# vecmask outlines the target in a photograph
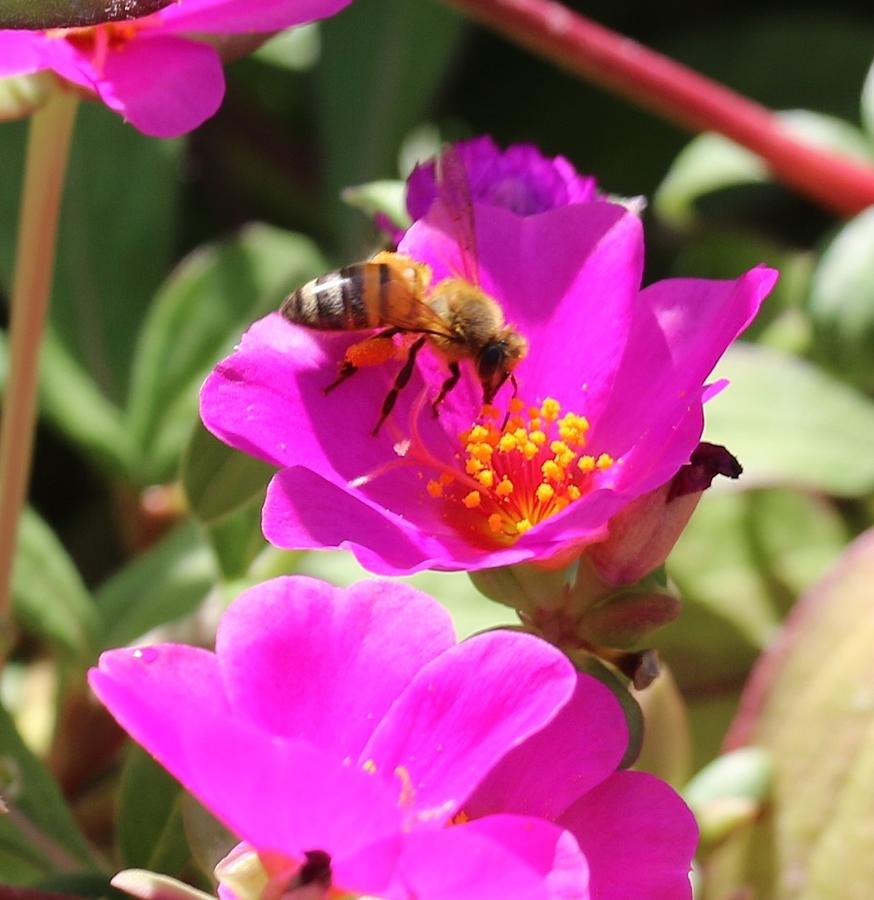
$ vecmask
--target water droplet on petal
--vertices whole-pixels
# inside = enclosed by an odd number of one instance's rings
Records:
[[[146,663],[152,663],[158,658],[159,654],[155,648],[149,647],[136,649],[133,654],[134,658],[138,659]]]

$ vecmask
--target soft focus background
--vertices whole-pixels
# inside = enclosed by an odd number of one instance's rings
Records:
[[[606,192],[647,196],[647,281],[672,275],[732,277],[761,260],[782,270],[780,284],[744,343],[730,352],[718,371],[734,382],[708,409],[707,438],[728,445],[747,470],[739,485],[719,485],[707,494],[667,567],[686,604],[682,619],[655,637],[679,690],[665,677],[642,698],[653,719],[641,763],[679,787],[719,753],[751,668],[795,603],[874,520],[874,211],[841,222],[769,180],[756,158],[718,138],[689,136],[483,31],[432,0],[360,0],[330,22],[281,35],[228,69],[229,93],[219,114],[188,139],[162,142],[145,138],[96,104],[81,109],[65,203],[50,336],[44,351],[40,425],[31,493],[15,577],[16,614],[21,633],[0,688],[28,746],[51,766],[77,819],[67,819],[47,778],[42,809],[30,810],[70,859],[85,859],[79,828],[118,863],[201,879],[182,832],[201,833],[168,778],[124,745],[86,696],[81,674],[99,649],[153,636],[207,642],[219,612],[243,585],[286,571],[308,572],[340,583],[362,575],[343,554],[301,555],[266,549],[258,529],[259,494],[270,472],[218,445],[197,424],[197,390],[208,369],[233,346],[248,322],[275,307],[288,291],[320,271],[369,255],[378,240],[365,212],[399,202],[398,179],[444,140],[490,132],[500,144],[530,140],[595,175]],[[789,636],[747,697],[728,744],[754,741],[774,751],[772,781],[762,767],[730,773],[693,793],[705,832],[706,898],[725,898],[750,883],[759,897],[868,898],[874,889],[874,652],[874,547],[858,543],[828,584],[813,589]],[[874,16],[867,2],[658,4],[604,0],[570,5],[781,111],[801,135],[874,164],[874,78],[862,93],[874,52]],[[94,893],[102,881],[57,876],[57,856],[23,839],[0,818],[0,883],[35,884]],[[0,293],[9,288],[25,123],[0,126]],[[449,605],[463,634],[513,618],[479,596],[464,575],[427,575],[414,579]],[[16,779],[45,777],[0,717],[0,791],[14,791]],[[740,785],[727,808],[721,795],[734,777]],[[380,183],[340,198],[344,187]]]

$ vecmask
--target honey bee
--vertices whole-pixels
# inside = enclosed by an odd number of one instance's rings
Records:
[[[506,323],[500,304],[479,287],[472,202],[463,163],[452,148],[445,149],[437,162],[439,212],[461,251],[463,273],[445,278],[432,287],[429,268],[400,254],[384,251],[369,261],[350,265],[312,280],[289,295],[279,308],[282,315],[293,323],[321,330],[383,330],[347,348],[337,379],[324,389],[329,393],[363,367],[380,364],[396,356],[392,337],[401,334],[415,335],[404,362],[383,402],[380,417],[371,434],[376,435],[412,374],[418,353],[427,341],[448,364],[449,374],[431,405],[434,414],[461,377],[460,362],[471,359],[483,390],[483,403],[490,404],[501,387],[510,378],[515,396],[518,387],[512,371],[527,354],[527,341],[513,326]]]

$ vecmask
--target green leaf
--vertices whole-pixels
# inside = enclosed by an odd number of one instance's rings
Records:
[[[721,493],[711,489],[704,497],[668,559],[667,570],[679,589],[684,607],[680,620],[655,636],[658,646],[684,690],[701,695],[740,686],[759,651],[765,646],[778,625],[780,612],[838,556],[846,541],[846,530],[837,512],[823,500],[788,490]]]
[[[184,617],[195,609],[219,579],[214,557],[196,524],[189,522],[178,526],[150,550],[135,559],[98,589],[95,598],[106,625],[101,638],[101,647],[125,646],[155,627]]]
[[[863,87],[861,98],[861,116],[863,124],[870,140],[874,139],[874,64],[872,64],[868,71]]]
[[[410,221],[406,208],[406,183],[401,180],[382,180],[345,188],[341,194],[343,201],[353,208],[357,209],[370,219],[379,213],[383,214],[400,227],[409,227]]]
[[[15,616],[21,627],[35,636],[47,641],[63,652],[77,659],[89,660],[94,649],[99,627],[99,617],[94,604],[73,563],[48,525],[32,510],[26,509],[21,518],[18,533],[18,543],[13,572],[12,590]]]
[[[398,3],[394,0],[361,0],[321,25],[324,42],[322,60],[317,73],[321,81],[320,112],[327,200],[333,207],[336,233],[343,242],[342,255],[350,258],[361,255],[369,225],[340,202],[340,192],[349,185],[356,185],[395,174],[398,150],[405,135],[420,124],[430,106],[434,94],[453,62],[453,52],[462,33],[463,20],[438,3]]]
[[[257,60],[295,72],[309,70],[317,63],[321,50],[319,24],[313,24],[287,29],[278,33],[263,44],[252,56]]]
[[[56,783],[43,765],[28,749],[19,736],[12,720],[0,706],[0,794],[11,812],[0,815],[0,883],[31,882],[42,876],[51,874],[61,861],[71,870],[91,868],[92,862],[86,842],[79,831]]]
[[[658,214],[677,227],[687,227],[696,220],[695,202],[704,195],[729,187],[771,181],[767,166],[757,155],[721,135],[707,133],[693,139],[677,157],[654,196],[654,205]],[[857,128],[837,118],[806,110],[793,110],[778,114],[788,132],[815,147],[870,162],[872,153],[871,145]]]
[[[175,195],[178,188],[177,167],[181,141],[157,141],[136,131],[100,104],[84,103],[79,111],[61,217],[57,263],[51,298],[51,321],[57,336],[71,357],[89,374],[106,398],[119,404],[126,393],[134,345],[143,316],[169,264],[174,238]],[[0,158],[5,176],[0,182],[0,281],[10,284],[25,130],[21,122],[0,127]]]
[[[131,744],[122,774],[117,803],[116,840],[124,867],[154,869],[167,874],[180,874],[190,856],[185,837],[180,802],[182,790],[178,782],[143,750]]]
[[[818,357],[832,370],[863,388],[874,389],[874,370],[871,363],[874,350],[874,208],[869,208],[841,228],[824,251],[813,274],[808,304],[817,340],[815,347]]]
[[[262,461],[229,447],[216,439],[199,421],[194,429],[182,460],[181,475],[183,485],[191,510],[202,522],[211,523],[233,513],[257,498],[262,498],[266,487],[275,469]]]
[[[262,501],[258,499],[233,514],[211,524],[207,528],[208,536],[224,578],[230,580],[243,578],[266,545],[261,528],[261,513]]]
[[[125,428],[120,410],[105,398],[89,375],[75,362],[50,328],[44,336],[40,355],[39,388],[39,401],[40,411],[52,425],[92,459],[101,469],[126,478],[129,474],[133,456],[129,435]],[[8,373],[8,337],[5,332],[0,332],[0,389],[5,390]]]
[[[173,474],[197,416],[198,388],[213,365],[233,348],[247,324],[278,306],[285,294],[327,267],[314,245],[305,237],[263,225],[252,225],[227,242],[197,250],[180,265],[163,286],[141,334],[137,350],[129,408],[129,426],[140,455],[139,476],[144,483],[166,480]]]
[[[774,643],[750,681],[731,737],[730,746],[749,744],[770,750],[775,773],[770,815],[761,820],[748,846],[752,848],[742,880],[754,887],[756,895],[782,900],[835,900],[866,896],[868,886],[874,883],[874,832],[870,829],[871,799],[874,794],[874,709],[870,687],[874,682],[874,618],[871,614],[871,585],[874,578],[874,532],[868,531],[853,544],[830,573],[799,602],[788,620],[780,640]]]
[[[705,439],[727,446],[744,465],[741,487],[773,486],[797,486],[842,497],[860,496],[874,489],[874,455],[866,450],[874,445],[874,403],[814,365],[770,348],[740,343],[731,348],[714,371],[713,379],[728,378],[732,384],[706,406]]]

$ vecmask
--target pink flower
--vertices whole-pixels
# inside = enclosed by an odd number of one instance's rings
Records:
[[[597,198],[596,182],[593,177],[579,175],[572,164],[561,155],[551,159],[544,156],[536,146],[528,144],[515,144],[502,151],[488,135],[459,142],[455,146],[467,172],[472,197],[475,201],[503,207],[521,215],[527,216],[573,203],[587,202]],[[407,210],[412,220],[423,219],[437,196],[434,161],[415,166],[407,181]]]
[[[268,33],[335,14],[351,0],[179,0],[156,13],[142,18],[88,27],[42,31],[0,30],[0,77],[52,70],[63,79],[91,93],[145,134],[167,138],[191,131],[216,112],[224,95],[224,74],[217,49],[189,35]]]
[[[390,898],[662,898],[673,900],[691,897],[687,873],[698,835],[690,812],[670,788],[650,775],[617,770],[628,736],[618,701],[596,679],[578,674],[559,650],[527,634],[500,631],[483,634],[456,645],[448,615],[435,600],[405,585],[366,581],[344,590],[304,577],[275,579],[245,592],[228,610],[219,628],[215,653],[173,644],[104,653],[89,678],[93,689],[124,728],[245,843],[273,861],[278,853],[299,876],[330,883],[340,891]]]
[[[264,536],[278,546],[301,549],[348,548],[370,571],[397,575],[427,568],[468,571],[542,560],[557,565],[607,536],[609,521],[635,499],[667,483],[690,458],[703,431],[703,402],[722,386],[705,387],[706,379],[723,351],[752,319],[777,278],[775,271],[759,266],[733,281],[682,279],[663,281],[640,290],[644,242],[639,218],[619,205],[594,202],[571,204],[524,218],[494,205],[474,204],[481,286],[529,343],[529,352],[515,370],[520,400],[504,427],[509,385],[499,395],[501,410],[481,412],[482,389],[472,367],[463,360],[463,377],[433,418],[429,406],[447,375],[446,362],[426,348],[419,354],[414,373],[377,438],[370,435],[400,362],[364,369],[326,396],[324,392],[348,346],[361,340],[361,333],[330,333],[294,325],[275,313],[253,324],[233,354],[218,365],[201,390],[201,415],[206,426],[224,442],[280,467],[269,487],[263,513]],[[459,243],[436,205],[406,233],[398,251],[432,267],[434,283],[464,269]]]

